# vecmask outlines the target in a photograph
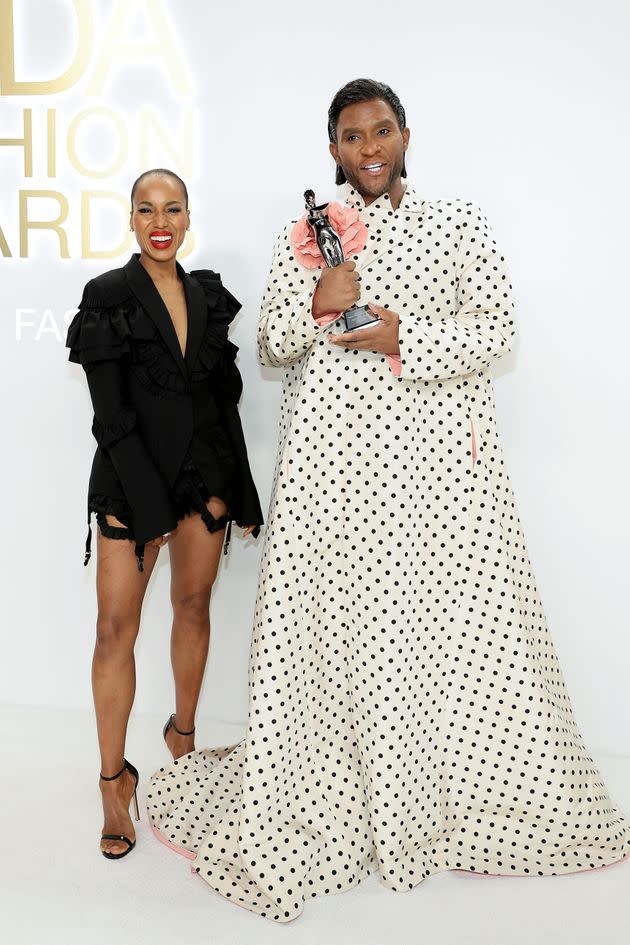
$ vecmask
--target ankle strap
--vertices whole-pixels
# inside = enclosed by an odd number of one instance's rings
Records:
[[[175,722],[175,714],[171,714],[171,724],[176,733],[182,736],[189,736],[195,734],[195,727],[190,731],[186,732],[179,729]]]
[[[136,784],[138,780],[138,773],[136,768],[125,758],[123,760],[123,766],[119,772],[113,776],[105,776],[100,773],[100,779],[104,781],[113,781],[119,778],[123,774],[125,770],[129,771],[136,779]]]
[[[127,763],[125,759],[123,766],[119,772],[113,776],[105,776],[101,774],[99,775],[101,780],[106,781],[113,781],[119,778],[123,774],[127,767]]]

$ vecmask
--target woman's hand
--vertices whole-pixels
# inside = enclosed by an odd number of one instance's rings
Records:
[[[243,537],[245,538],[252,534],[252,533],[255,529],[258,526],[254,525],[249,525],[251,526],[245,526],[243,529]]]
[[[330,344],[351,349],[372,351],[392,355],[400,354],[399,341],[399,328],[400,318],[397,313],[370,302],[368,307],[371,312],[379,317],[380,321],[373,326],[349,332],[328,335],[328,340]]]

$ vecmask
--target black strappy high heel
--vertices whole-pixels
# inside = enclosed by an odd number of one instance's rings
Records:
[[[135,781],[134,791],[132,797],[134,804],[136,822],[140,819],[137,795],[137,787],[139,779],[139,775],[137,769],[130,763],[125,758],[123,768],[116,775],[109,777],[100,774],[100,779],[104,781],[113,781],[119,778],[126,770],[134,777]],[[109,859],[120,859],[127,855],[135,847],[136,841],[132,841],[124,835],[102,834],[101,839],[109,840],[124,841],[127,845],[127,849],[120,853],[112,853],[108,851],[101,850],[103,856]]]
[[[163,730],[163,737],[165,741],[168,732],[172,727],[175,732],[181,736],[189,736],[195,734],[195,728],[188,732],[181,731],[175,724],[175,715],[173,712],[165,724]]]

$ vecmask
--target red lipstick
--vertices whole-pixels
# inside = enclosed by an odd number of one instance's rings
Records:
[[[174,239],[170,232],[163,230],[157,230],[151,232],[149,235],[150,242],[153,247],[158,250],[164,250],[170,248]]]

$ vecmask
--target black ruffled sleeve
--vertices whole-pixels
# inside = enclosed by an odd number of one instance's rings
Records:
[[[124,359],[131,353],[129,321],[134,305],[133,299],[104,297],[92,283],[88,282],[77,314],[69,327],[66,344],[70,349],[69,360],[82,364],[86,372],[94,413],[92,431],[99,446],[107,451],[111,459],[132,512],[132,522],[136,541],[140,545],[175,528],[177,523],[166,485],[137,429],[136,412],[127,401]]]
[[[190,273],[203,288],[208,304],[208,324],[200,346],[198,357],[200,364],[206,373],[214,370],[214,390],[220,398],[237,403],[242,393],[242,379],[234,361],[239,347],[228,339],[229,325],[241,308],[241,304],[222,283],[219,274],[209,270],[198,270]]]
[[[129,339],[131,334],[129,320],[134,304],[130,297],[113,298],[109,297],[103,298],[103,293],[94,287],[92,282],[88,282],[84,290],[79,309],[68,329],[66,345],[70,350],[69,360],[84,366],[98,361],[119,359],[131,353]]]
[[[220,365],[224,370],[226,356],[233,361],[235,352],[239,349],[228,340],[229,325],[242,306],[240,302],[224,287],[218,274],[210,270],[197,270],[189,273],[199,284],[203,290],[207,301],[207,325],[198,352],[198,365],[192,379],[196,381],[201,380],[217,369]]]
[[[228,339],[229,325],[241,308],[241,304],[223,285],[219,275],[209,270],[202,270],[189,273],[203,286],[208,302],[208,327],[199,352],[199,359],[208,369],[213,368],[213,391],[222,416],[224,428],[230,439],[238,464],[238,474],[234,480],[235,494],[233,513],[234,520],[241,526],[255,525],[253,536],[258,536],[263,519],[260,502],[250,468],[238,407],[243,387],[241,376],[235,361],[238,347]]]

